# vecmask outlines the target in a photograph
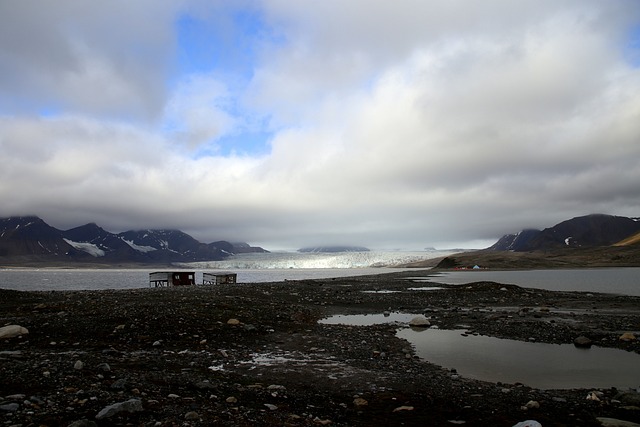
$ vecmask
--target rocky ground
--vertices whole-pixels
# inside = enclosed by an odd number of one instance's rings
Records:
[[[640,309],[640,298],[600,294],[543,291],[485,282],[425,292],[408,291],[417,284],[411,279],[428,273],[423,270],[387,275],[280,283],[70,292],[23,292],[0,290],[0,326],[18,325],[27,329],[29,334],[0,339],[0,420],[4,426],[105,426],[109,425],[166,426],[226,425],[231,426],[303,426],[446,425],[511,426],[526,420],[535,420],[545,426],[610,425],[610,418],[640,423],[640,394],[631,390],[599,389],[539,390],[520,384],[499,384],[468,379],[416,357],[409,343],[394,336],[400,325],[353,326],[318,324],[318,320],[334,314],[379,313],[389,310],[425,314],[436,328],[455,329],[464,324],[471,333],[550,343],[571,343],[581,335],[599,345],[639,353]],[[377,290],[399,290],[395,293],[362,292]]]

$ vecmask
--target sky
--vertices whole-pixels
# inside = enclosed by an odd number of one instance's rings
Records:
[[[313,245],[359,245],[373,249],[478,248],[489,246],[501,236],[528,228],[546,228],[573,217],[596,213],[640,217],[640,3],[636,0],[396,0],[295,0],[165,0],[109,1],[59,0],[55,2],[0,0],[0,216],[37,215],[51,225],[64,230],[93,222],[112,232],[151,228],[179,229],[202,241],[244,241],[272,250],[290,250]]]

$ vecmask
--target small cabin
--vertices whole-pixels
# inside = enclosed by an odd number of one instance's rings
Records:
[[[195,272],[188,272],[181,271],[177,272],[154,272],[149,274],[149,286],[159,287],[172,286],[182,286],[195,285]]]
[[[232,272],[219,272],[209,273],[205,272],[203,275],[203,286],[208,284],[212,285],[227,284],[235,284],[237,281],[237,274]]]

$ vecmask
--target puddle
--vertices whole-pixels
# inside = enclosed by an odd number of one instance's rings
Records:
[[[403,329],[396,333],[398,337],[408,340],[414,347],[418,356],[431,363],[447,368],[455,368],[461,376],[492,382],[514,383],[518,382],[538,389],[605,388],[616,387],[620,389],[637,388],[640,384],[640,355],[616,349],[593,347],[589,349],[580,349],[570,344],[563,345],[525,342],[482,336],[462,336],[463,330],[450,330],[428,329],[421,331],[410,329]]]
[[[322,324],[337,325],[367,326],[372,325],[398,322],[399,323],[407,323],[419,314],[415,314],[396,312],[390,312],[392,313],[378,314],[350,315],[337,315],[318,321]]]
[[[440,290],[445,289],[441,287],[437,287],[431,286],[429,287],[414,287],[408,288],[408,290],[413,291],[427,291]]]
[[[455,369],[461,376],[486,381],[512,384],[521,383],[534,388],[546,389],[601,388],[615,387],[622,390],[640,387],[640,354],[616,349],[604,348],[594,346],[588,349],[577,348],[572,344],[552,344],[525,342],[484,336],[462,335],[466,330],[417,329],[403,328],[396,333],[399,338],[405,339],[413,345],[417,355],[426,361],[450,369]],[[381,314],[355,315],[339,315],[320,320],[320,324],[362,326],[388,323],[408,324],[417,314],[396,312]]]

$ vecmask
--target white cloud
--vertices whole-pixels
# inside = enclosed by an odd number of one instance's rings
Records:
[[[107,38],[110,13],[103,22],[87,11],[88,22],[101,23],[89,32],[95,43],[68,36],[51,37],[51,55],[0,54],[0,74],[19,81],[14,90],[0,83],[0,94],[24,93],[27,104],[56,100],[71,111],[44,119],[11,114],[0,119],[0,156],[7,161],[0,173],[0,214],[35,213],[57,226],[72,227],[92,220],[113,231],[139,227],[177,227],[204,241],[221,239],[246,240],[269,248],[341,243],[385,247],[457,246],[463,242],[488,241],[525,227],[545,227],[573,216],[597,212],[636,216],[640,208],[640,96],[640,79],[637,69],[624,61],[624,35],[640,10],[633,2],[608,3],[585,1],[402,2],[290,2],[264,1],[264,17],[278,36],[264,42],[251,83],[242,89],[221,70],[181,76],[173,86],[162,84],[170,55],[153,36],[166,37],[174,9],[160,10],[160,24],[134,31],[132,24],[149,20],[133,13],[114,42]],[[272,133],[267,154],[225,155],[216,147],[222,137],[240,134],[255,125],[256,117],[269,119]],[[154,53],[140,62],[115,48],[138,36]],[[161,110],[163,122],[157,126],[112,120],[129,114],[150,115]],[[74,25],[45,26],[47,34],[74,29]],[[22,79],[16,70],[36,70],[36,60],[43,67]],[[45,87],[40,96],[22,87]],[[91,97],[96,87],[104,88],[104,96]],[[2,38],[2,52],[15,48]],[[39,23],[42,18],[25,12],[24,16]],[[37,45],[38,33],[24,45]],[[60,87],[54,87],[46,75],[54,76]]]
[[[215,145],[215,140],[222,136],[231,132],[239,126],[239,120],[226,111],[232,108],[233,101],[230,94],[224,84],[212,76],[196,75],[190,75],[178,84],[175,92],[169,100],[165,110],[165,122],[171,137],[183,143],[190,149],[196,149],[203,145]]]

